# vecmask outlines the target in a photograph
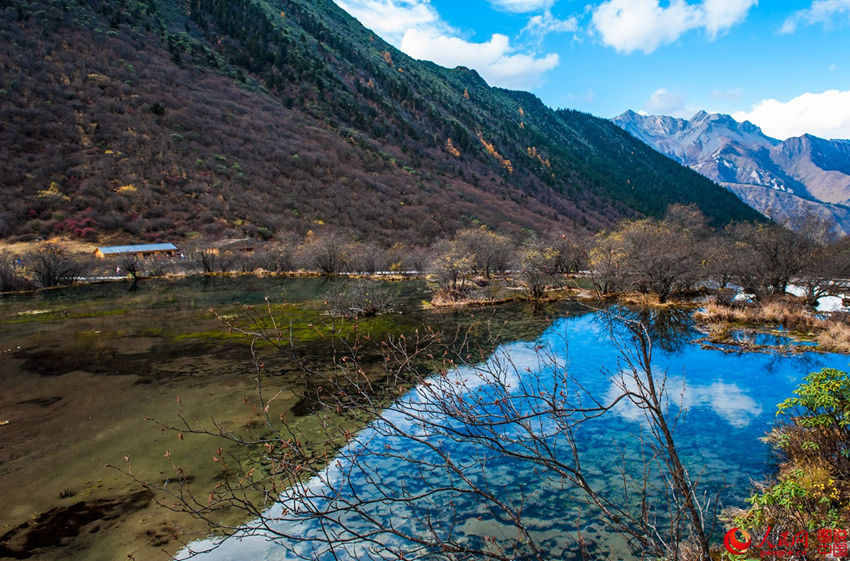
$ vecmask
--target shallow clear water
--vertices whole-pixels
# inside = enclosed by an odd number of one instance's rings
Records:
[[[775,332],[764,332],[749,330],[737,330],[732,332],[730,336],[733,341],[739,344],[744,344],[761,346],[782,347],[805,346],[815,346],[818,344],[813,341],[804,341],[796,340],[790,336],[782,334],[780,329],[776,329]]]
[[[329,320],[326,309],[343,295],[360,295],[364,284],[382,291],[392,311],[357,321],[359,332],[380,340],[384,335],[409,333],[426,325],[453,333],[457,327],[474,322],[507,323],[503,341],[539,337],[549,318],[565,313],[569,306],[530,307],[523,304],[468,310],[424,310],[421,302],[431,296],[425,283],[420,280],[368,282],[357,279],[259,277],[248,275],[145,280],[70,287],[31,294],[0,295],[0,489],[4,509],[0,510],[1,544],[36,559],[72,558],[79,561],[125,558],[131,552],[136,559],[163,560],[178,550],[177,531],[201,535],[205,525],[162,509],[138,494],[138,483],[106,465],[123,466],[127,455],[137,476],[156,483],[173,474],[172,460],[193,476],[196,488],[211,489],[221,470],[209,459],[221,443],[188,434],[184,441],[143,419],[150,417],[177,424],[179,412],[209,428],[212,418],[249,437],[258,421],[253,405],[256,387],[248,338],[231,332],[209,309],[247,327],[245,304],[264,308],[267,296],[280,325],[294,325],[297,349],[317,368],[331,365],[331,346],[309,324],[322,328]],[[319,419],[304,402],[305,380],[288,354],[263,349],[270,392],[281,392],[275,402],[276,414],[284,414],[307,435],[323,434]],[[123,514],[94,512],[101,501],[113,501]],[[77,534],[51,541],[55,528],[76,528]],[[381,354],[367,348],[365,359],[381,364]],[[76,527],[81,510],[91,514],[91,523]],[[51,511],[50,526],[31,523]]]
[[[9,419],[0,448],[0,481],[8,506],[0,522],[11,528],[49,509],[86,498],[120,497],[133,490],[131,482],[103,466],[132,456],[135,470],[162,474],[165,449],[180,454],[185,466],[196,474],[199,487],[212,480],[215,470],[207,466],[215,442],[178,441],[142,421],[143,416],[174,418],[177,395],[200,418],[215,416],[243,424],[248,416],[240,398],[251,393],[251,370],[245,342],[226,337],[227,330],[208,310],[239,316],[244,304],[295,303],[291,308],[278,307],[275,312],[301,323],[321,318],[325,303],[355,280],[256,278],[248,276],[142,281],[132,290],[129,282],[79,287],[0,299],[0,402],[1,420]],[[702,335],[691,330],[688,311],[640,318],[653,321],[654,365],[669,372],[671,387],[684,388],[688,411],[676,428],[681,453],[693,470],[702,470],[706,489],[721,489],[724,505],[741,505],[751,479],[759,479],[771,471],[770,453],[758,439],[775,421],[775,405],[786,397],[809,371],[826,366],[847,369],[847,356],[810,353],[784,356],[761,353],[724,353],[691,343]],[[589,391],[604,398],[612,388],[602,369],[616,371],[618,358],[600,315],[568,303],[538,308],[517,304],[488,309],[424,311],[419,303],[429,295],[423,282],[382,283],[394,302],[395,312],[363,322],[378,334],[407,332],[426,323],[450,331],[474,321],[504,326],[502,349],[547,381],[549,372],[537,364],[534,347],[551,348]],[[574,495],[556,479],[529,470],[527,465],[491,453],[486,463],[488,482],[502,496],[515,500],[521,490],[535,534],[552,558],[571,558],[575,550],[564,533],[575,528],[579,513]],[[632,437],[641,427],[640,417],[625,407],[583,427],[578,436],[595,485],[611,485],[621,453],[632,463],[636,456]],[[387,508],[387,517],[415,531],[427,516],[443,527],[454,524],[459,534],[473,540],[504,530],[503,522],[475,502],[440,493],[430,501]],[[340,457],[366,451],[363,468],[377,474],[389,490],[416,483],[425,490],[441,477],[435,472],[423,480],[408,465],[370,451],[396,447],[415,455],[419,450],[371,428],[360,434],[361,447],[344,449]],[[136,549],[149,540],[136,530],[159,514],[151,508],[120,518],[114,528],[104,521],[98,533],[81,535],[72,543],[89,540],[91,549],[75,553],[77,559],[100,559],[133,549],[137,558],[151,558],[160,548]],[[250,561],[287,558],[285,547],[257,539],[230,542],[207,558]],[[629,558],[629,552],[584,508],[580,522],[585,538],[595,543],[594,558]],[[473,443],[444,441],[454,458],[470,462],[482,453]],[[303,340],[319,362],[329,354],[321,341]],[[294,389],[281,398],[283,408],[295,408],[299,399]],[[74,499],[58,498],[65,487],[80,492]],[[285,391],[292,385],[284,373],[275,379]],[[416,390],[396,405],[416,404]],[[309,534],[309,524],[300,523],[296,529]],[[369,492],[361,476],[360,489]]]
[[[136,475],[155,482],[174,472],[166,451],[204,488],[212,486],[218,470],[208,459],[218,443],[187,436],[184,441],[159,430],[147,417],[174,424],[180,411],[209,425],[211,417],[247,435],[256,419],[242,398],[253,399],[255,386],[248,338],[233,334],[209,309],[245,325],[246,304],[262,307],[267,296],[279,321],[293,322],[300,336],[299,348],[316,361],[327,361],[328,348],[305,323],[325,323],[325,302],[359,283],[354,279],[339,279],[236,276],[145,280],[70,287],[30,294],[0,295],[0,500],[0,545],[36,559],[72,558],[79,561],[125,558],[132,552],[136,559],[161,560],[178,549],[171,527],[194,531],[196,527],[139,496],[137,482],[106,465],[123,466],[127,455]],[[396,312],[364,320],[361,328],[381,334],[398,333],[423,324],[420,301],[428,295],[424,282],[380,282]],[[300,406],[303,383],[283,353],[268,360],[271,385],[283,392],[276,403],[280,411],[301,422],[312,419]],[[117,504],[122,513],[97,514],[103,501]],[[74,530],[84,511],[92,522]],[[59,527],[63,539],[52,539]]]
[[[775,406],[792,392],[808,372],[825,367],[847,369],[850,358],[835,354],[728,353],[703,348],[694,342],[699,336],[684,317],[669,319],[657,315],[654,320],[655,347],[651,363],[657,375],[666,371],[672,415],[683,409],[675,430],[679,453],[694,478],[699,477],[701,491],[717,496],[722,506],[743,506],[753,480],[763,479],[772,469],[770,450],[759,439],[776,421]],[[428,447],[399,436],[380,423],[366,429],[310,487],[313,505],[328,506],[338,499],[321,498],[339,491],[368,500],[382,495],[397,496],[439,488],[448,478],[445,469],[423,469],[423,461],[439,451],[468,464],[470,481],[484,486],[506,502],[521,503],[531,534],[551,559],[579,558],[570,534],[579,526],[595,559],[629,559],[635,557],[577,497],[574,490],[563,487],[562,480],[538,465],[483,446],[478,440],[456,436],[475,432],[447,418],[453,437],[439,430],[428,434]],[[529,379],[543,387],[557,379],[558,369],[540,358],[540,349],[550,352],[589,393],[606,402],[618,395],[609,375],[622,367],[622,358],[612,343],[612,335],[600,312],[556,319],[536,341],[503,344],[488,363],[511,359],[516,367],[508,369],[517,393]],[[374,504],[366,513],[392,521],[400,529],[415,534],[424,532],[424,520],[446,533],[450,529],[466,544],[485,544],[483,536],[505,536],[511,534],[505,520],[467,494],[443,490],[414,502]],[[640,468],[640,451],[635,437],[646,424],[641,411],[624,402],[609,413],[581,426],[575,433],[585,468],[594,487],[617,494],[619,465],[631,470]],[[269,542],[266,535],[231,539],[199,559],[246,561],[295,559],[295,552],[318,558],[332,558],[327,552],[293,538]],[[302,538],[322,535],[314,519],[289,515],[275,527],[281,532]],[[403,423],[407,412],[421,407],[428,390],[419,387],[400,400],[386,417]],[[454,373],[455,380],[462,380],[471,402],[490,391],[471,368]],[[523,446],[518,423],[507,423],[502,430],[506,451]],[[549,444],[564,454],[570,453],[562,436],[553,431]],[[361,517],[345,514],[345,523],[362,530],[372,527]],[[366,545],[338,555],[341,559],[366,558]],[[413,551],[403,540],[384,536],[379,539]],[[521,414],[534,407],[526,398],[516,407]],[[543,420],[537,428],[544,433],[552,427]],[[442,559],[438,552],[430,551],[423,558]],[[193,545],[196,550],[211,545],[207,540]],[[635,496],[624,493],[623,504],[635,500]],[[284,501],[291,508],[298,502]],[[279,508],[269,512],[279,517]]]

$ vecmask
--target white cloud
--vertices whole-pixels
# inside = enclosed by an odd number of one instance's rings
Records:
[[[800,24],[811,25],[817,24],[834,25],[838,16],[845,16],[846,19],[850,19],[850,0],[815,0],[809,9],[799,10],[787,18],[784,22],[780,30],[781,33],[794,33]]]
[[[455,37],[414,29],[410,29],[404,36],[400,49],[414,58],[426,59],[447,67],[464,66],[477,70],[489,83],[509,88],[521,88],[526,89],[537,85],[542,74],[560,64],[558,55],[553,53],[540,57],[514,52],[506,35],[495,34],[486,43],[474,43]]]
[[[623,53],[628,53],[638,50],[648,54],[657,49],[660,45],[673,42],[686,32],[694,29],[703,28],[712,38],[743,20],[751,7],[756,4],[758,0],[704,0],[700,3],[690,4],[683,0],[671,0],[667,7],[662,7],[658,0],[607,0],[598,6],[593,12],[592,18],[593,26],[600,35],[603,43]]]
[[[559,19],[553,16],[548,9],[542,14],[531,17],[526,25],[520,32],[521,35],[526,33],[541,38],[551,33],[574,32],[578,31],[578,21],[576,17],[571,17],[565,20]]]
[[[660,7],[657,0],[610,0],[597,7],[592,16],[593,25],[601,34],[603,42],[619,51],[628,53],[639,49],[648,54],[652,52],[660,45],[674,41],[684,32],[699,26],[701,18],[699,12],[693,7],[681,1],[675,1],[666,8]]]
[[[360,21],[363,25],[394,45],[398,45],[407,30],[414,28],[431,28],[443,31],[449,31],[448,27],[440,18],[439,14],[430,4],[428,0],[334,0],[340,7]]]
[[[491,5],[495,8],[501,10],[514,13],[527,13],[551,8],[556,0],[488,0]]]
[[[652,94],[644,105],[644,109],[650,114],[661,115],[670,115],[677,116],[685,108],[686,100],[686,96],[680,92],[676,91],[670,91],[664,88],[657,90]]]
[[[718,381],[705,385],[687,385],[684,378],[672,376],[666,380],[666,387],[670,390],[665,394],[666,400],[665,405],[674,405],[685,410],[696,408],[709,409],[735,428],[747,427],[763,413],[763,408],[737,385]],[[641,422],[646,419],[646,413],[633,402],[622,399],[612,411],[628,421]],[[606,395],[606,399],[610,402],[617,398],[625,390],[636,391],[637,384],[627,372],[623,384],[618,381],[612,383]]]
[[[477,70],[491,85],[519,89],[530,89],[539,84],[544,73],[559,65],[559,56],[553,53],[542,55],[524,53],[511,46],[509,37],[495,33],[487,42],[473,42],[460,37],[460,33],[445,22],[428,0],[335,0],[338,5],[356,18],[365,26],[412,57],[431,61],[447,67],[465,66]],[[490,0],[504,9],[518,12],[539,9],[548,9],[539,19],[531,18],[534,23],[533,30],[541,33],[577,29],[577,22],[568,20],[562,21],[552,17],[548,10],[555,0]]]
[[[761,127],[765,134],[776,138],[783,139],[808,133],[822,138],[850,138],[850,91],[829,90],[821,93],[805,93],[786,102],[781,102],[774,99],[764,100],[754,105],[750,111],[738,111],[731,116],[739,121],[748,120]]]
[[[704,0],[702,4],[703,16],[703,24],[707,32],[713,38],[719,33],[734,26],[744,20],[751,7],[757,4],[757,0]]]

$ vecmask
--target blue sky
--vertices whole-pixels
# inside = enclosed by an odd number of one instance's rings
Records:
[[[335,0],[339,5],[407,54],[451,67],[461,65],[475,68],[492,85],[532,91],[551,107],[578,109],[609,118],[629,109],[650,113],[689,117],[699,110],[728,113],[740,120],[747,119],[762,127],[767,134],[781,139],[806,133],[829,138],[850,138],[850,0],[503,0]]]

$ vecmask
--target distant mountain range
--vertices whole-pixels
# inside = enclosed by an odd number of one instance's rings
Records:
[[[329,0],[5,0],[0,3],[0,166],[0,238],[29,239],[59,235],[116,241],[167,241],[195,237],[289,236],[330,229],[388,245],[397,241],[426,243],[464,227],[484,224],[506,233],[558,230],[599,230],[626,216],[661,216],[670,203],[695,203],[715,222],[762,218],[731,193],[649,148],[606,120],[575,111],[550,109],[532,94],[489,87],[477,73],[465,68],[448,69],[408,57],[379,38]]]
[[[644,115],[629,111],[613,119],[617,125],[662,153],[728,188],[757,210],[781,222],[792,225],[807,213],[813,213],[835,221],[837,234],[850,234],[850,140],[827,140],[808,135],[782,141],[766,136],[759,127],[747,121],[740,123],[728,115],[699,112],[689,120],[665,116]]]

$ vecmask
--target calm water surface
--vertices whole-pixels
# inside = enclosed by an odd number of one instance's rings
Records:
[[[245,422],[241,397],[251,393],[251,370],[244,342],[230,337],[208,309],[236,318],[245,315],[244,304],[263,306],[265,296],[297,325],[324,320],[326,304],[357,281],[239,277],[143,281],[134,288],[128,283],[69,288],[35,295],[0,298],[0,419],[12,422],[0,428],[0,479],[5,500],[0,526],[10,529],[49,509],[80,502],[128,497],[132,486],[105,466],[129,455],[140,472],[163,475],[164,449],[182,457],[201,485],[214,481],[208,460],[215,443],[173,439],[142,422],[143,416],[175,419],[177,395],[194,416]],[[675,429],[682,455],[694,473],[703,471],[705,489],[719,491],[724,505],[740,506],[753,480],[761,479],[773,469],[769,452],[759,439],[775,421],[775,408],[810,371],[827,366],[847,370],[848,356],[829,354],[736,353],[702,349],[685,313],[656,319],[654,366],[669,375],[669,387],[683,388],[686,412]],[[524,305],[450,312],[424,311],[419,303],[429,295],[423,282],[383,283],[395,312],[363,323],[363,328],[377,336],[406,332],[427,323],[448,330],[475,321],[504,325],[503,342],[496,355],[509,354],[521,369],[517,375],[547,379],[548,369],[538,363],[535,348],[549,349],[592,394],[604,398],[614,391],[605,371],[617,371],[619,358],[601,315],[568,303],[534,309]],[[493,456],[487,462],[487,476],[507,499],[527,497],[526,515],[533,521],[535,535],[554,559],[573,557],[574,547],[564,538],[580,515],[574,497],[555,480],[529,471],[525,464]],[[583,427],[578,435],[589,471],[598,486],[613,485],[617,458],[636,459],[633,435],[643,426],[639,413],[625,406]],[[139,529],[160,519],[155,506],[126,512],[91,535],[87,530],[74,538],[74,559],[106,559],[136,551],[135,558],[161,559],[161,550]],[[446,494],[425,503],[394,507],[382,513],[415,531],[425,516],[453,525],[473,542],[501,523],[478,505]],[[420,479],[408,465],[368,451],[407,446],[372,427],[339,456],[343,467],[346,454],[366,452],[364,469],[377,471],[389,488]],[[247,561],[288,559],[287,547],[258,537],[230,541],[201,559]],[[582,531],[595,545],[594,557],[618,559],[631,556],[589,512],[581,513]],[[473,444],[445,440],[443,445],[459,458],[477,458],[482,452]],[[300,342],[319,361],[326,359],[324,343],[304,332]],[[297,389],[289,388],[279,401],[295,410],[299,399]],[[419,395],[415,389],[396,404],[397,409],[416,404]],[[361,477],[351,479],[358,491],[370,492]],[[308,535],[316,529],[303,521],[296,530]],[[286,364],[276,381],[287,390]],[[65,488],[77,493],[71,498],[59,498]],[[784,344],[782,337],[758,342]],[[434,485],[426,478],[420,486]]]
[[[327,359],[328,350],[308,324],[326,322],[326,302],[357,285],[359,281],[241,276],[146,280],[71,287],[25,295],[0,295],[0,505],[0,559],[5,548],[34,560],[72,558],[78,561],[100,561],[128,557],[156,561],[168,559],[162,549],[176,551],[173,528],[200,529],[154,505],[134,481],[106,465],[126,466],[124,456],[130,459],[134,473],[155,483],[174,473],[166,452],[203,488],[214,485],[217,470],[209,459],[217,443],[187,436],[184,441],[159,430],[146,416],[174,424],[179,413],[208,425],[213,418],[245,434],[255,421],[251,408],[242,403],[255,393],[248,339],[230,333],[209,309],[244,324],[248,304],[262,309],[268,296],[278,320],[292,320],[300,347],[318,363]],[[423,282],[380,284],[396,312],[363,323],[364,330],[378,336],[423,326],[420,301],[428,295]],[[273,388],[282,390],[279,402],[284,413],[298,410],[302,385],[286,360],[269,360]],[[310,417],[300,410],[289,417],[309,425]]]
[[[702,348],[696,341],[700,336],[685,318],[656,318],[655,346],[652,363],[656,374],[666,372],[673,414],[685,410],[675,428],[680,456],[708,494],[716,494],[722,506],[742,507],[754,481],[763,479],[773,468],[770,451],[759,439],[776,421],[776,405],[790,395],[808,372],[826,367],[848,369],[848,356],[838,354],[759,352],[726,352]],[[456,458],[486,458],[486,483],[506,501],[525,501],[524,513],[535,539],[542,543],[551,559],[578,559],[576,547],[568,537],[580,518],[584,538],[590,541],[593,559],[631,559],[635,556],[559,481],[525,462],[490,451],[468,440],[436,435],[441,447]],[[539,349],[549,350],[592,395],[611,400],[619,393],[607,373],[616,372],[622,362],[604,317],[596,311],[556,318],[535,341],[507,343],[496,350],[495,357],[510,357],[517,367],[508,374],[528,379],[553,380],[551,364],[539,362]],[[345,475],[350,494],[373,500],[379,496],[368,480],[379,478],[382,494],[417,484],[422,489],[445,484],[445,474],[437,469],[423,478],[418,466],[392,456],[427,456],[433,452],[390,434],[379,425],[365,430],[311,486],[318,497],[337,492],[339,479]],[[636,437],[646,421],[636,407],[623,403],[613,411],[581,427],[577,436],[585,467],[596,488],[614,491],[618,484],[618,466],[623,462],[632,469],[640,465]],[[386,518],[415,535],[427,518],[438,527],[452,528],[470,544],[482,544],[483,535],[498,535],[503,521],[476,502],[458,493],[442,492],[416,503],[376,505],[369,513]],[[203,561],[224,560],[249,561],[294,559],[303,556],[332,559],[309,543],[287,540],[269,541],[268,536],[257,535],[228,540],[217,549],[200,557]],[[320,528],[307,518],[279,526],[280,532],[305,537],[322,535]],[[422,403],[422,389],[414,389],[397,403],[387,416],[403,420],[405,411]],[[361,519],[347,515],[345,522],[363,529],[371,527]],[[454,373],[459,380],[476,379],[472,368]],[[474,383],[468,384],[470,396],[488,390]],[[471,467],[470,476],[483,482],[481,468]],[[551,443],[568,454],[563,441],[555,436]],[[517,426],[507,424],[504,435],[511,437]],[[195,551],[210,546],[210,541],[193,544]],[[339,559],[358,558],[357,548]],[[327,505],[338,499],[312,499]],[[435,551],[425,558],[441,559]],[[275,517],[281,511],[273,509],[268,513]],[[772,338],[768,344],[783,343]]]

